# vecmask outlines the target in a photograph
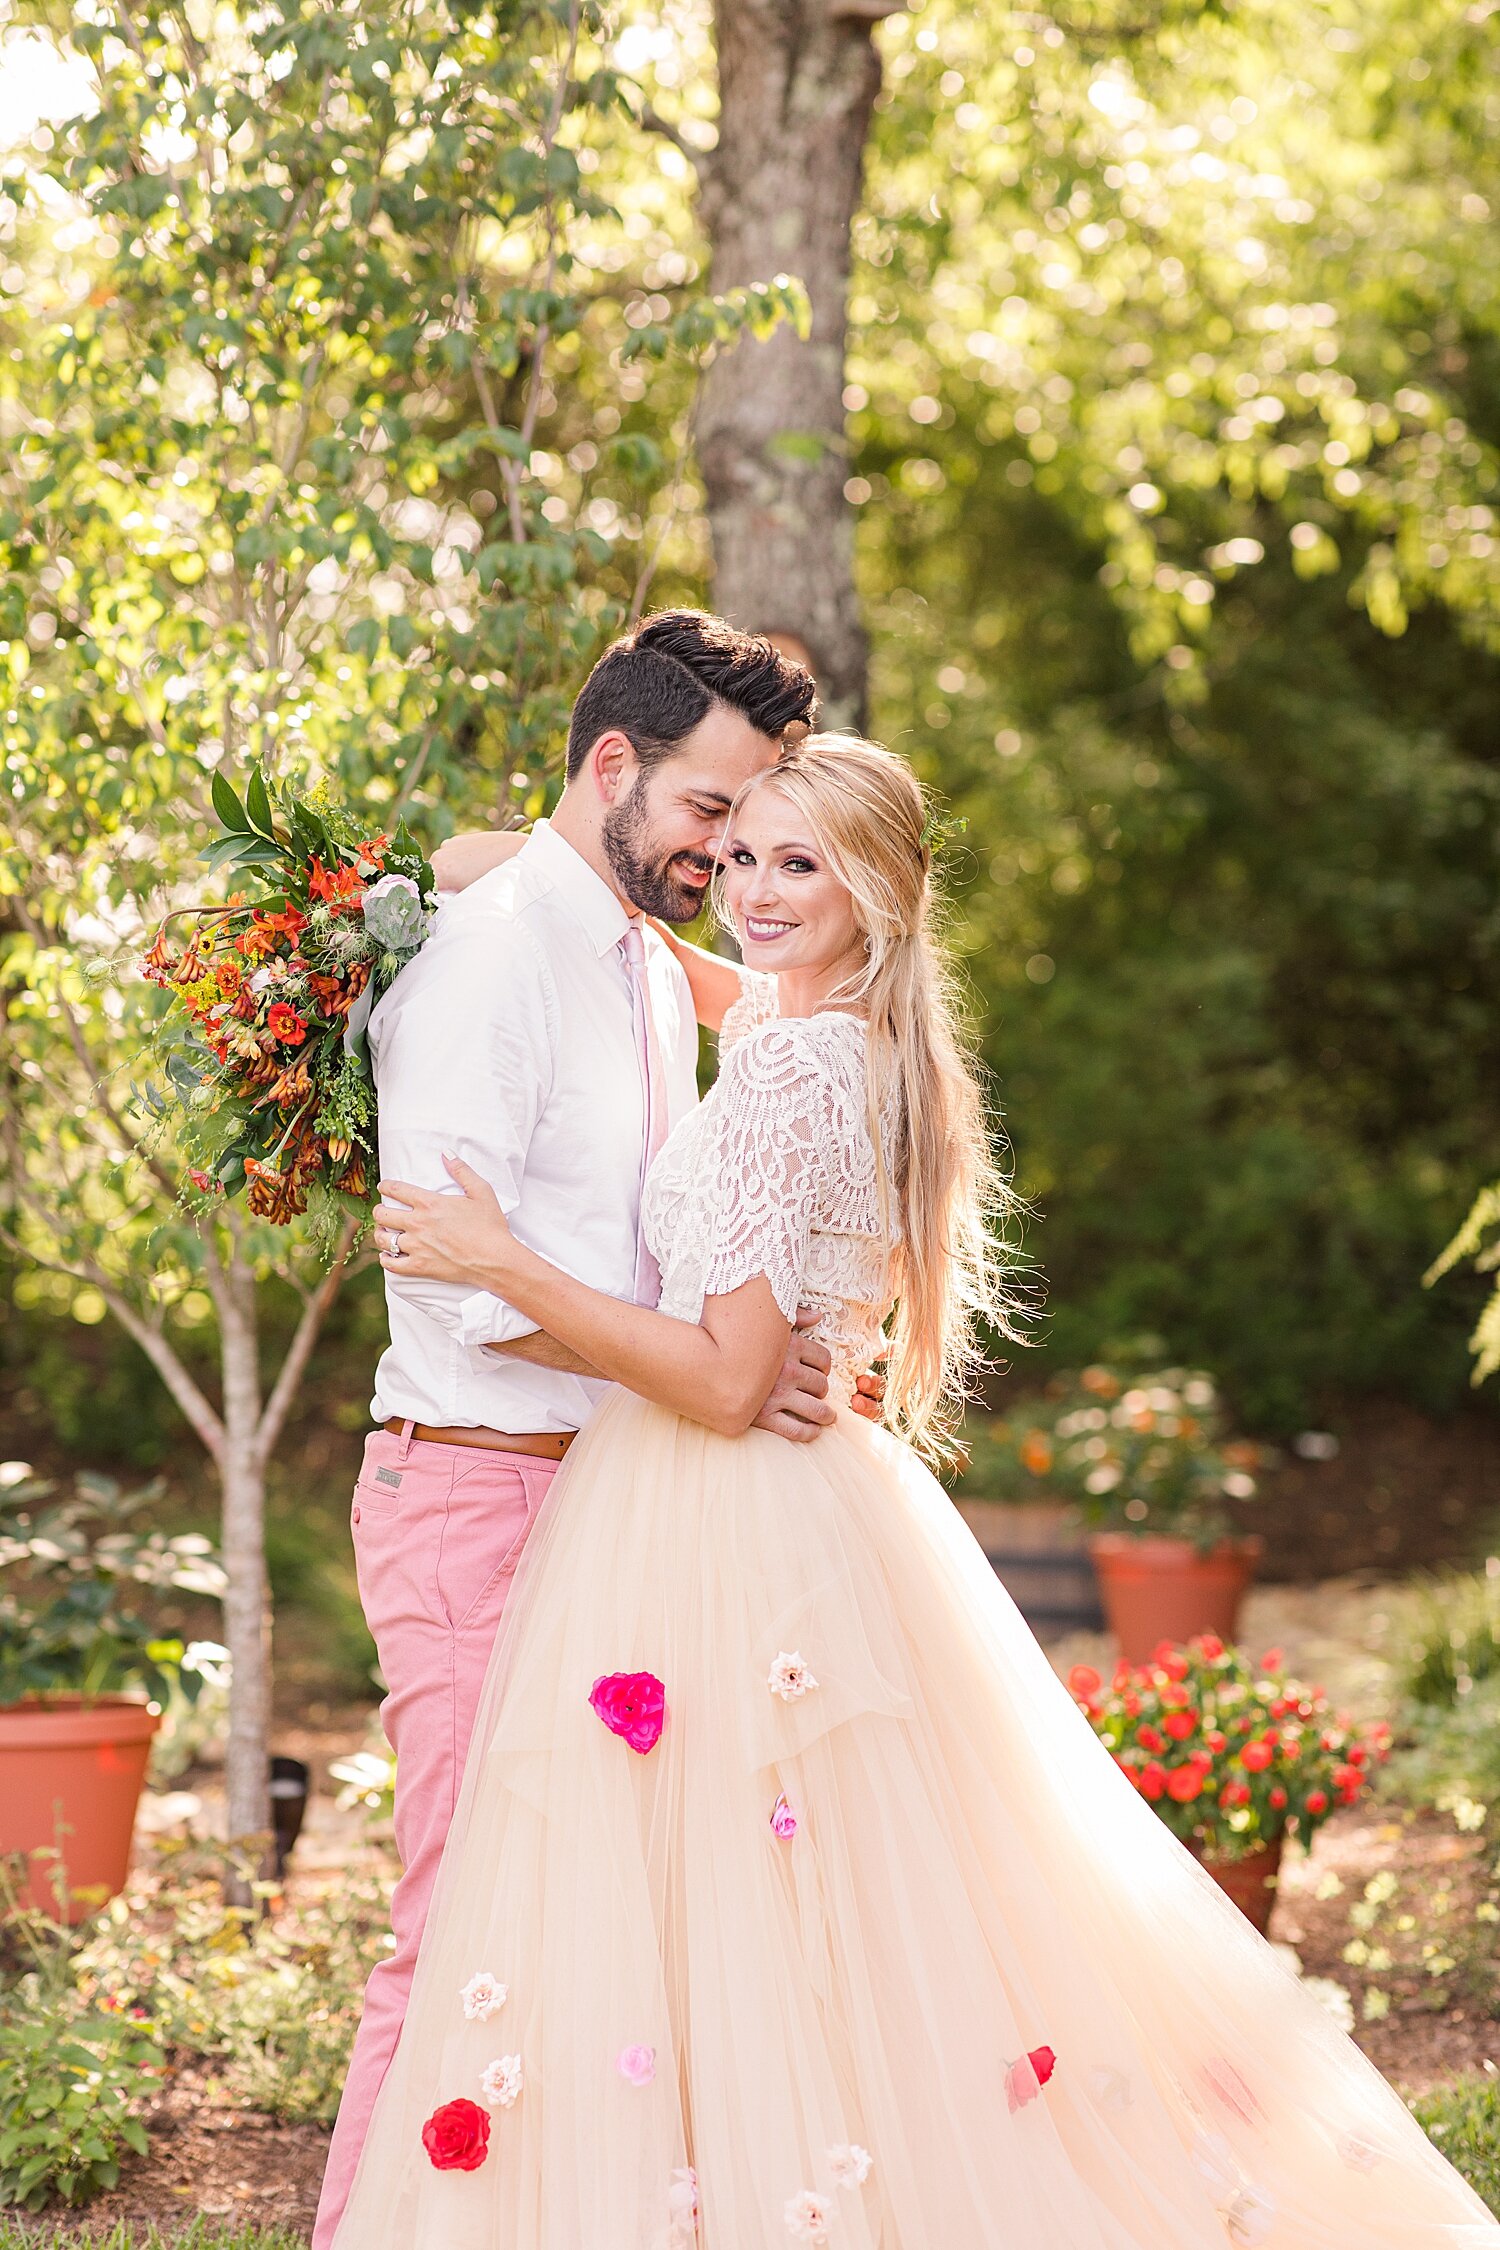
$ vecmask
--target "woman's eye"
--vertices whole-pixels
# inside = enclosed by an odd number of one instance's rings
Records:
[[[753,856],[745,847],[734,847],[729,855],[731,861],[734,865],[743,867],[754,864]]]
[[[805,857],[793,856],[783,863],[784,871],[796,874],[808,874],[815,871],[814,863]]]

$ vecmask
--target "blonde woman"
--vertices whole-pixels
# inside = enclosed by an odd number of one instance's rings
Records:
[[[337,2238],[338,2250],[757,2250],[785,2241],[872,2250],[1215,2250],[1224,2243],[1302,2250],[1500,2250],[1500,2232],[1378,2077],[1130,1788],[1060,1685],[918,1453],[963,1391],[983,1330],[1008,1321],[990,1218],[1002,1197],[929,924],[932,879],[922,795],[902,762],[872,744],[815,736],[740,793],[724,836],[722,888],[749,974],[703,957],[693,971],[710,1021],[730,992],[718,1085],[661,1149],[646,1184],[644,1235],[662,1276],[656,1310],[594,1293],[516,1242],[487,1186],[457,1165],[458,1197],[388,1183],[377,1222],[400,1271],[492,1289],[616,1385],[557,1475],[525,1556],[490,1671],[403,2034]],[[810,1447],[749,1428],[800,1305],[812,1305],[846,1388],[888,1335],[890,1433],[846,1412]]]

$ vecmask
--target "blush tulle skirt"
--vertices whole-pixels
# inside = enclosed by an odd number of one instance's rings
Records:
[[[492,1663],[406,2021],[336,2244],[343,2250],[753,2250],[808,2243],[866,2250],[1500,2250],[1500,2227],[1426,2140],[1400,2101],[1138,1797],[1093,1736],[941,1489],[906,1449],[847,1414],[809,1448],[755,1432],[735,1442],[617,1392],[573,1448],[532,1535]],[[661,1681],[666,1718],[652,1748],[651,1688],[594,1689],[620,1674]]]

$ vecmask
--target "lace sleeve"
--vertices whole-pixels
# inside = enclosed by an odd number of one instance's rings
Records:
[[[726,1059],[713,1094],[718,1191],[713,1238],[708,1246],[703,1296],[726,1295],[759,1274],[768,1280],[781,1312],[794,1320],[802,1295],[811,1233],[827,1202],[831,1177],[830,1154],[834,1099],[827,1072],[806,1035],[806,1023],[772,1021],[743,1036]]]
[[[719,1034],[719,1050],[721,1058],[742,1039],[762,1025],[777,1019],[780,1014],[777,981],[774,976],[749,970],[741,970],[741,995],[725,1013]]]

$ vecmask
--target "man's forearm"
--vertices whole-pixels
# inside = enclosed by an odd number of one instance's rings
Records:
[[[542,1330],[538,1329],[510,1341],[488,1344],[483,1348],[498,1355],[553,1370],[592,1379],[603,1379],[598,1369],[579,1354]]]

